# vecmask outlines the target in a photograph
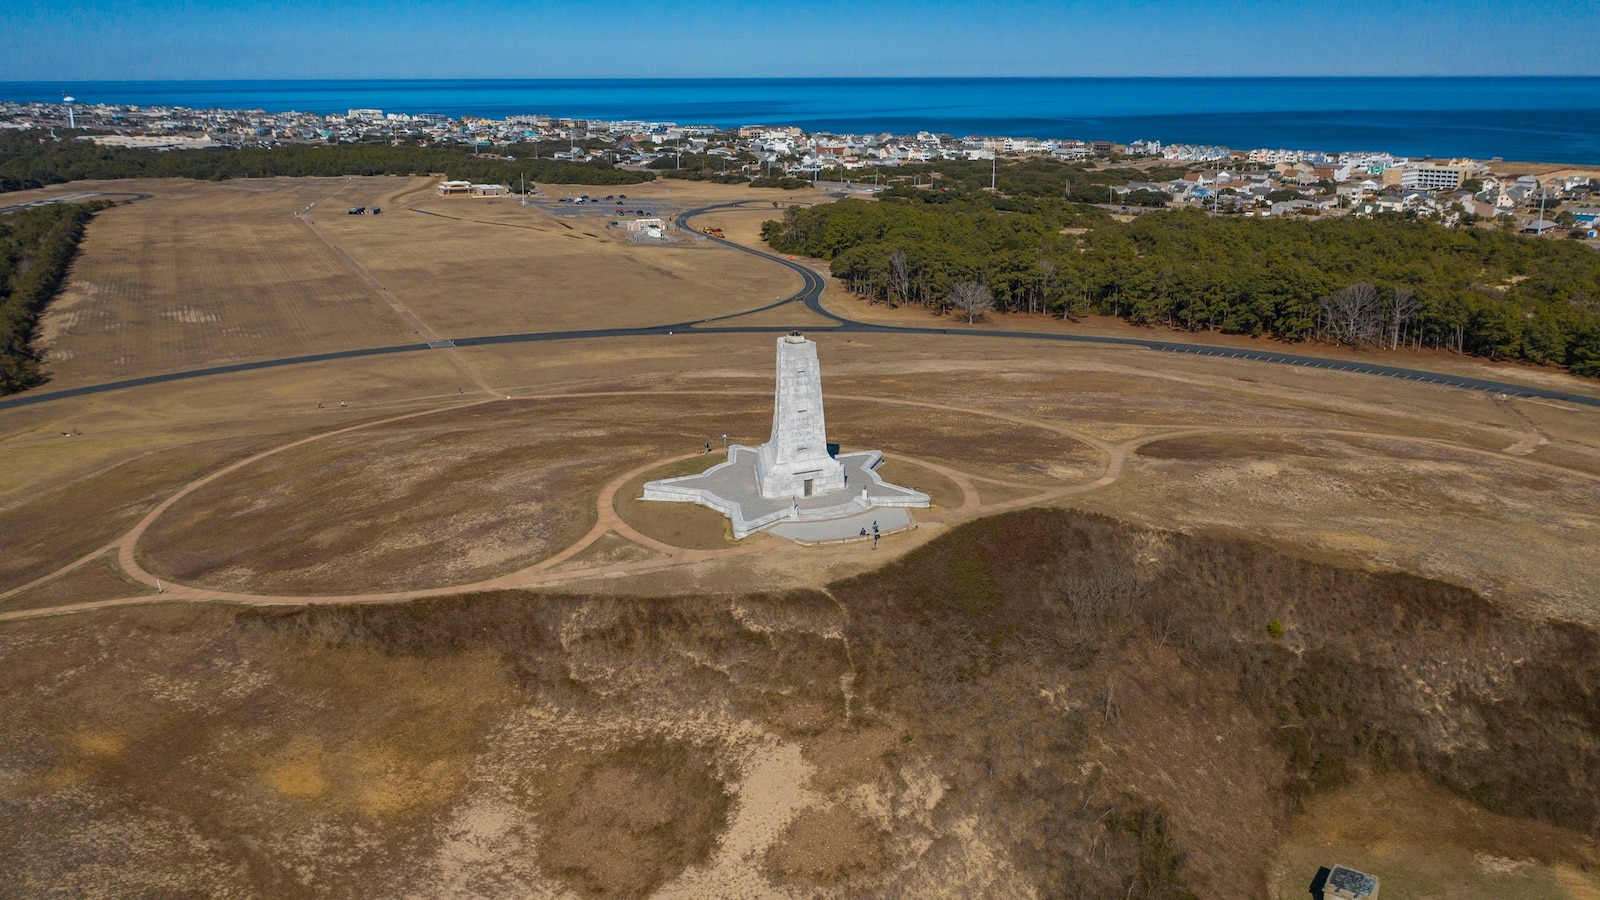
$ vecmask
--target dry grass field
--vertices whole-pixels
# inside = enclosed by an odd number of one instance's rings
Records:
[[[1081,505],[1127,518],[1157,520],[1191,529],[1214,527],[1331,550],[1348,558],[1464,583],[1543,611],[1600,625],[1592,573],[1600,570],[1600,479],[1460,449],[1393,439],[1320,436],[1224,435],[1153,442],[1140,449],[1141,466],[1128,481],[1084,501]]]
[[[609,229],[607,216],[556,218],[508,198],[437,198],[424,195],[387,208],[381,217],[319,215],[318,225],[440,334],[448,337],[652,325],[690,321],[742,311],[793,294],[801,279],[755,257],[701,240],[655,246],[629,243],[622,229]],[[680,196],[658,198],[677,205]]]
[[[155,181],[127,183],[126,189],[150,193],[150,199],[103,212],[89,228],[67,290],[47,311],[40,329],[54,388],[233,362],[409,342],[413,338],[374,295],[293,214],[315,200],[337,207],[349,195],[396,190],[399,179],[365,179],[379,184],[352,190],[343,178],[331,179],[259,179],[212,183]]]
[[[1383,872],[1380,894],[1424,900],[1534,900],[1539,897],[1590,900],[1600,896],[1600,878],[1594,876],[1596,845],[1570,832],[1521,819],[1498,816],[1415,777],[1389,775],[1319,797],[1289,835],[1278,861],[1273,900],[1302,900],[1309,880],[1300,874],[1337,863],[1369,872]]]
[[[760,444],[769,429],[773,334],[681,334],[480,346],[344,359],[144,386],[0,411],[0,686],[0,882],[23,896],[1042,896],[1155,896],[1180,881],[1200,896],[1299,897],[1319,864],[1368,865],[1397,896],[1597,896],[1597,826],[1556,803],[1545,821],[1490,813],[1464,796],[1505,804],[1497,751],[1582,765],[1595,745],[1592,687],[1541,695],[1566,670],[1534,668],[1533,649],[1582,661],[1600,606],[1600,412],[1387,379],[1112,347],[984,338],[999,327],[1118,333],[1119,325],[1012,317],[948,336],[828,332],[814,316],[788,306],[749,317],[748,324],[805,328],[821,352],[831,440],[887,452],[884,476],[934,496],[912,530],[881,542],[802,548],[764,534],[737,543],[708,509],[636,500],[644,480],[703,469],[702,442]],[[99,216],[44,331],[56,388],[218,364],[417,341],[412,324],[361,277],[367,272],[428,329],[450,336],[655,324],[751,310],[799,287],[794,274],[728,247],[636,247],[591,219],[562,219],[506,201],[440,201],[426,179],[360,178],[97,185],[152,195]],[[1339,672],[1304,709],[1363,709],[1415,756],[1408,775],[1354,757],[1290,803],[1280,710],[1260,697],[1308,675],[1251,681],[1297,660]],[[817,195],[665,182],[627,191],[687,207],[754,198],[758,207],[706,216],[748,243],[775,200],[813,202]],[[1422,354],[1405,364],[1600,394],[1600,388],[1556,373]],[[1382,652],[1354,658],[1334,597],[1391,605],[1359,622]],[[829,308],[870,321],[929,325],[926,311],[874,308],[830,288]],[[1082,603],[1117,603],[1128,583],[1183,604],[1094,618]],[[341,596],[461,588],[469,595],[380,604],[337,602]],[[1048,506],[1040,534],[999,513]],[[133,599],[147,604],[31,617],[37,611]],[[316,200],[317,225],[348,262],[292,214]],[[1463,589],[1487,598],[1488,619],[1453,599]],[[384,206],[379,218],[343,215],[356,204]]]
[[[617,494],[613,505],[620,518],[645,536],[673,546],[692,549],[713,550],[728,548],[736,544],[728,518],[710,509],[693,504],[670,504],[643,501],[644,484],[648,481],[697,474],[727,459],[721,453],[715,453],[649,469],[627,482]],[[769,540],[766,534],[750,536],[758,540]]]
[[[728,399],[687,396],[662,417],[653,400],[610,396],[538,401],[500,401],[374,426],[306,445],[271,457],[189,495],[158,521],[140,545],[142,565],[178,580],[236,591],[278,593],[358,593],[468,583],[536,563],[573,543],[595,524],[594,496],[614,474],[702,443],[704,432],[688,428],[715,415],[722,422],[754,424],[758,413],[749,398],[732,399],[745,409],[730,417]]]

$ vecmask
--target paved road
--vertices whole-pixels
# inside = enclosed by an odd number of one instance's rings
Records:
[[[669,337],[686,333],[703,334],[785,333],[790,327],[719,325],[714,323],[796,302],[836,324],[825,328],[830,332],[951,336],[1135,347],[1159,352],[1198,355],[1380,376],[1526,398],[1542,398],[1600,409],[1600,397],[1486,379],[1372,363],[1346,361],[1284,352],[1231,348],[1175,341],[1029,332],[879,325],[849,320],[823,308],[820,301],[825,282],[814,270],[793,260],[724,239],[709,237],[710,241],[778,263],[802,276],[802,289],[788,297],[753,310],[713,318],[642,327],[492,335],[453,339],[454,347],[629,337]],[[148,385],[303,364],[436,349],[439,342],[348,350],[196,369],[54,391],[38,391],[0,400],[0,410]],[[689,209],[676,216],[679,227],[688,229],[692,217],[718,209],[745,208],[752,200]]]
[[[801,290],[787,298],[754,310],[703,320],[696,331],[710,331],[703,324],[766,310],[791,302],[800,302],[813,312],[848,328],[878,329],[878,327],[845,319],[823,308],[820,300],[826,281],[810,268],[787,257],[769,253],[723,238],[707,235],[708,239],[725,246],[775,262],[799,274],[804,282]],[[718,209],[745,208],[754,201],[740,201],[690,209],[678,214],[675,220],[680,229],[693,230],[689,220],[695,216]],[[778,327],[765,330],[786,330]]]
[[[0,207],[0,215],[24,209],[71,203],[75,203],[103,197],[107,198],[118,197],[134,200],[148,199],[151,195],[146,194],[123,192],[86,192],[45,198],[28,202]]]

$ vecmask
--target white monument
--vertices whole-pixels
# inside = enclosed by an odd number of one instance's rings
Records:
[[[796,331],[777,339],[777,357],[773,423],[769,441],[760,447],[757,464],[757,480],[762,498],[810,497],[844,489],[846,485],[844,466],[830,454],[827,442],[817,345]]]
[[[876,471],[883,459],[881,452],[872,450],[833,455],[827,442],[817,345],[796,332],[778,338],[773,422],[769,441],[757,448],[734,444],[727,448],[727,460],[700,474],[650,481],[644,487],[644,500],[696,503],[717,510],[730,518],[734,537],[741,539],[764,528],[797,541],[812,542],[851,539],[913,526],[907,509],[930,507],[930,497],[921,491],[884,482]]]

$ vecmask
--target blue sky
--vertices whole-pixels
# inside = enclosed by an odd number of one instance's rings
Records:
[[[921,76],[1450,75],[1600,75],[1600,0],[1424,2],[1401,0],[1356,6],[1325,2],[1066,0],[827,2],[788,4],[767,0],[631,0],[613,3],[368,0],[198,2],[194,0],[7,0],[0,4],[0,81],[276,78],[500,78]]]

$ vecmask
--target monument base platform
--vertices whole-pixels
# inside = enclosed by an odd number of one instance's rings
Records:
[[[882,464],[882,454],[876,450],[841,454],[836,459],[844,468],[844,489],[806,498],[763,499],[757,479],[758,449],[735,444],[728,449],[728,460],[700,474],[647,482],[643,499],[649,500],[698,503],[728,515],[737,539],[781,522],[817,522],[850,518],[877,508],[926,508],[931,504],[928,494],[883,482],[875,470]]]

